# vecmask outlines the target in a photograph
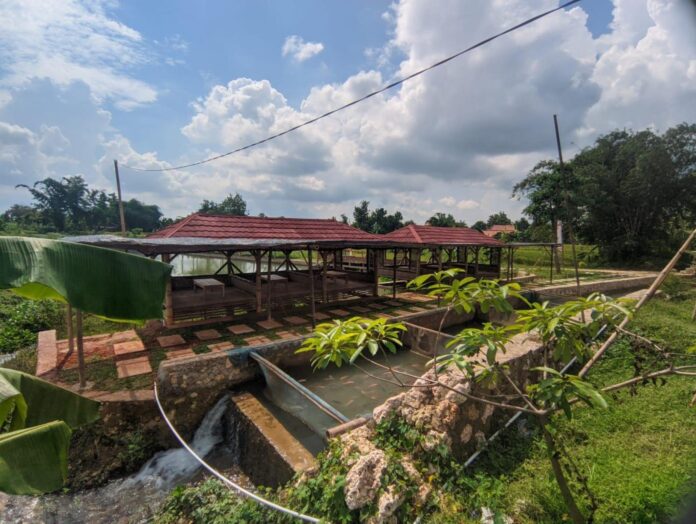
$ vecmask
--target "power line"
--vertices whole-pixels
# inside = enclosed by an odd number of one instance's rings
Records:
[[[467,53],[485,45],[497,39],[558,11],[580,2],[581,0],[570,0],[554,8],[543,12],[518,24],[485,39],[469,47],[402,78],[341,106],[289,128],[283,131],[225,153],[192,163],[169,167],[145,169],[122,164],[121,166],[135,171],[146,172],[162,172],[189,168],[211,162],[252,148],[283,136],[328,117],[338,112],[353,106],[400,85],[407,81],[445,64]]]

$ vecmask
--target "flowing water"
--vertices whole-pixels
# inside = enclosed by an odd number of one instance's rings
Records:
[[[0,494],[0,522],[14,523],[79,524],[118,524],[146,522],[174,486],[196,479],[201,473],[198,463],[182,447],[157,453],[135,474],[124,479],[112,481],[102,487],[69,494],[46,495],[41,497],[29,496],[11,496]],[[218,467],[220,462],[224,463],[225,474],[244,484],[248,482],[239,471],[229,467],[233,464],[225,450],[222,419],[228,409],[229,397],[225,395],[206,415],[197,430],[191,443],[192,448],[202,457],[206,457]]]

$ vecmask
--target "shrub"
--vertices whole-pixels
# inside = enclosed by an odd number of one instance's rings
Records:
[[[58,327],[62,322],[62,306],[54,301],[30,301],[4,292],[0,297],[0,352],[7,353],[32,345],[35,341],[37,331]]]

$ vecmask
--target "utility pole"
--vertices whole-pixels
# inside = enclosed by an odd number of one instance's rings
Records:
[[[124,236],[126,233],[126,225],[123,205],[121,189],[119,173],[118,167],[118,163],[116,159],[114,159],[115,179],[116,177],[117,194],[119,209],[120,218],[121,232]]]
[[[572,222],[568,221],[567,227],[569,238],[571,245],[575,276],[578,295],[580,295],[580,285],[579,270],[576,251],[576,246]],[[553,116],[559,160],[559,166],[561,173],[561,178],[563,182],[563,186],[567,186],[565,178],[565,171],[557,116],[555,113]],[[562,235],[562,226],[560,220],[558,223],[558,242],[562,244],[563,240]],[[567,187],[563,187],[563,198],[566,209],[568,206],[568,202]],[[585,320],[584,311],[582,314],[583,321]]]
[[[555,247],[554,248],[556,270],[559,275],[561,271],[561,262],[563,250],[563,225],[561,220],[556,220],[556,231],[554,232],[556,237],[556,243],[560,245]],[[559,164],[562,177],[564,166],[558,124],[557,116],[555,113],[553,116],[556,138],[559,160]]]

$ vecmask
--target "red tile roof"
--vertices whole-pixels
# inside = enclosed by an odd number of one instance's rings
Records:
[[[472,245],[495,246],[503,246],[503,243],[493,238],[488,237],[476,230],[463,227],[440,227],[424,225],[417,225],[411,224],[388,234],[384,235],[384,239],[408,243],[435,245]]]
[[[179,221],[148,236],[148,238],[165,238],[188,237],[218,239],[227,238],[277,240],[308,240],[317,241],[376,242],[385,240],[381,236],[368,233],[333,219],[319,219],[215,215],[195,213]]]

